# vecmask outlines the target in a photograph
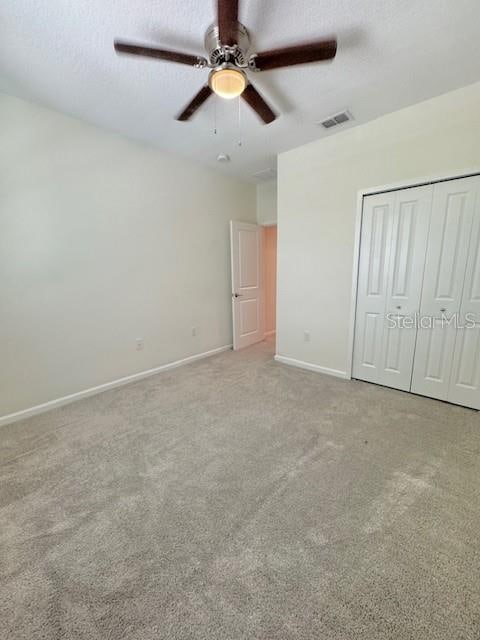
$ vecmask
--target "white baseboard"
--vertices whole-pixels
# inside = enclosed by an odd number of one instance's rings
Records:
[[[347,372],[339,370],[324,367],[303,361],[279,355],[274,356],[275,361],[291,366],[307,370],[332,376],[344,379],[350,379]]]
[[[53,409],[96,394],[140,380],[171,369],[188,364],[201,359],[206,358],[231,349],[232,345],[230,344],[205,352],[172,362],[147,370],[140,372],[106,383],[71,394],[36,406],[0,417],[0,427],[7,424],[28,418],[35,415],[49,411]]]
[[[264,333],[264,337],[268,337],[276,334],[276,330],[270,330],[272,331],[268,331]]]

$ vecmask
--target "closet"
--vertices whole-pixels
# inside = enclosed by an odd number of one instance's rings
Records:
[[[364,197],[360,245],[352,377],[474,408],[480,409],[480,175],[377,194]]]

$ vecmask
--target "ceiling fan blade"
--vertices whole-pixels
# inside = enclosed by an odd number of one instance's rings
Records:
[[[117,53],[124,53],[128,54],[154,58],[193,66],[201,67],[206,66],[207,62],[206,59],[200,56],[169,50],[138,45],[115,41],[114,46]]]
[[[333,39],[328,40],[322,40],[290,47],[270,50],[255,54],[250,58],[251,64],[255,70],[260,71],[279,68],[332,59],[335,57],[337,49],[337,41]]]
[[[200,90],[194,97],[190,102],[184,109],[176,118],[176,120],[181,121],[186,121],[190,119],[194,114],[204,103],[209,97],[212,93],[212,91],[208,85],[204,85]]]
[[[242,94],[242,97],[259,116],[266,125],[272,122],[276,119],[276,115],[258,91],[257,91],[252,84],[248,84]]]
[[[218,17],[219,37],[222,44],[228,46],[232,46],[236,44],[237,34],[238,10],[238,0],[218,0]]]

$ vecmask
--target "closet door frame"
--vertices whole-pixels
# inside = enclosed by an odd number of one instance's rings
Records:
[[[366,196],[428,185],[433,185],[440,182],[455,180],[462,178],[480,176],[480,166],[456,173],[439,174],[431,176],[425,176],[414,180],[402,181],[374,187],[367,188],[359,190],[357,194],[356,215],[354,246],[354,258],[352,275],[351,303],[348,342],[348,359],[346,367],[347,379],[352,379],[354,346],[356,318],[357,297],[360,255],[360,245],[362,226],[363,209],[364,199]]]

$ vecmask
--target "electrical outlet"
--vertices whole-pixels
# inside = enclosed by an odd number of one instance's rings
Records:
[[[191,333],[192,337],[198,336],[197,335],[197,328],[195,325],[193,328],[192,326]]]
[[[305,330],[304,333],[304,341],[306,342],[310,342],[310,331]]]
[[[138,351],[142,351],[144,348],[144,342],[143,338],[137,338],[136,341],[136,350]]]

